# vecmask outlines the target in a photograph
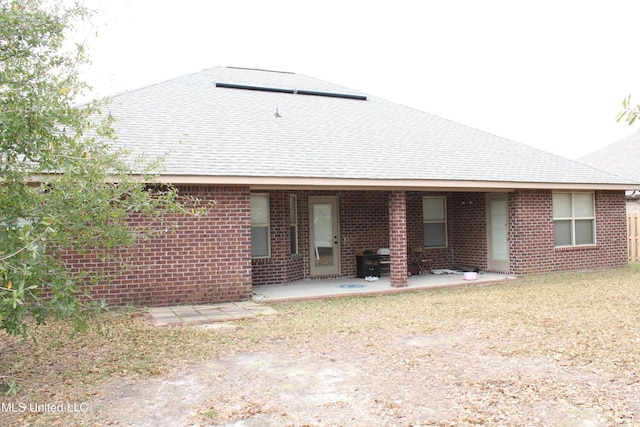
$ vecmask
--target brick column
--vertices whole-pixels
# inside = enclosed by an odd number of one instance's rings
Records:
[[[402,191],[392,191],[389,197],[389,237],[390,259],[390,275],[391,287],[407,287],[407,235],[406,212],[406,192]]]

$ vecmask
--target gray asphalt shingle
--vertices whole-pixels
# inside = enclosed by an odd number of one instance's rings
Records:
[[[634,180],[640,183],[640,131],[631,135],[579,159],[579,161],[597,168],[624,176]]]
[[[299,74],[221,67],[203,71],[114,96],[111,107],[119,142],[136,154],[158,155],[167,154],[164,174],[216,177],[294,177],[393,180],[452,180],[497,182],[630,184],[628,179],[445,119],[360,92]],[[366,101],[329,97],[223,88],[216,87],[216,83],[224,83],[363,95],[367,96]]]

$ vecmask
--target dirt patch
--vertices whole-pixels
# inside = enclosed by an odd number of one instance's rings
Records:
[[[71,337],[69,326],[56,323],[39,328],[36,342],[6,337],[0,339],[0,372],[10,380],[15,379],[21,388],[17,395],[0,397],[2,426],[296,426],[440,426],[479,425],[640,426],[640,279],[640,267],[594,273],[538,276],[494,286],[436,290],[362,298],[346,298],[277,304],[278,315],[216,324],[153,327],[135,312],[106,313],[102,328]],[[80,411],[21,411],[19,405],[29,403],[80,404]]]
[[[336,335],[333,346],[326,351],[316,348],[283,349],[277,342],[272,343],[273,350],[226,355],[216,360],[185,366],[161,377],[123,384],[112,383],[91,404],[95,416],[103,422],[134,426],[191,425],[264,426],[397,426],[486,424],[497,425],[551,425],[596,426],[616,423],[631,424],[640,412],[638,384],[626,384],[617,379],[582,368],[562,366],[551,357],[511,357],[495,354],[481,338],[483,331],[473,329],[450,333],[397,336],[386,342],[361,344]]]

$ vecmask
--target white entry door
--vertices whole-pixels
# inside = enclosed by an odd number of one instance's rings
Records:
[[[338,204],[337,196],[324,196],[322,197],[310,197],[310,272],[312,276],[339,275],[340,271],[340,246]]]
[[[487,194],[487,232],[488,254],[488,270],[493,271],[509,272],[509,246],[508,223],[508,196],[505,192],[498,194]]]

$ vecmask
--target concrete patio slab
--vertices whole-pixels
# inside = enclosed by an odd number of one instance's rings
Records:
[[[408,286],[404,288],[391,288],[389,277],[382,277],[373,281],[357,278],[346,278],[315,280],[306,279],[285,285],[269,286],[253,286],[254,301],[248,301],[232,303],[185,305],[162,307],[153,307],[148,309],[147,316],[155,326],[166,326],[192,323],[210,323],[244,319],[257,316],[278,314],[276,310],[263,304],[266,302],[277,302],[352,296],[364,296],[388,293],[396,293],[423,289],[478,285],[484,285],[516,278],[511,275],[491,273],[480,273],[477,280],[469,281],[464,279],[462,274],[429,274],[422,276],[412,276],[408,278]]]
[[[464,280],[463,274],[435,274],[417,275],[408,277],[408,286],[403,288],[391,288],[389,277],[381,277],[374,281],[370,281],[360,278],[344,278],[315,280],[309,279],[301,280],[285,285],[263,286],[253,286],[254,300],[263,302],[290,301],[332,297],[373,295],[384,293],[393,293],[435,288],[455,287],[488,284],[516,278],[512,275],[493,273],[480,273],[477,279],[472,281]]]

